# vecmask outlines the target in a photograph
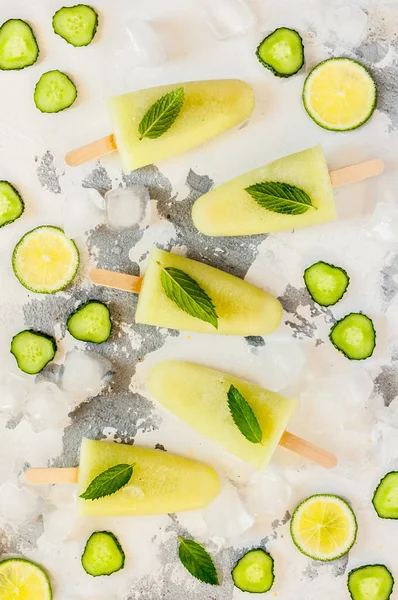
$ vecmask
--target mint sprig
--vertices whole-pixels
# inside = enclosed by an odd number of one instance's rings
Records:
[[[178,535],[179,543],[179,557],[183,565],[188,571],[192,575],[200,581],[213,585],[219,585],[218,575],[213,560],[207,552],[201,545],[194,541],[189,539],[185,539]]]
[[[270,181],[257,183],[246,188],[245,189],[260,206],[272,212],[288,215],[298,215],[303,214],[311,208],[317,210],[317,208],[312,203],[310,196],[303,190],[291,184]]]
[[[132,476],[135,464],[118,464],[99,474],[89,485],[84,493],[79,496],[86,500],[96,500],[111,495],[115,493],[128,484]]]
[[[140,140],[147,138],[154,139],[158,138],[168,131],[177,118],[183,106],[185,98],[185,92],[183,86],[168,93],[157,100],[147,111],[141,121],[138,128]]]
[[[179,308],[188,314],[203,321],[208,322],[218,330],[218,316],[214,305],[211,299],[195,280],[187,274],[179,269],[171,267],[164,267],[158,263],[161,268],[161,280],[162,286],[168,298],[174,302]]]
[[[228,393],[228,405],[234,422],[246,439],[253,443],[261,443],[262,441],[263,435],[261,427],[254,412],[249,404],[237,388],[231,384]]]

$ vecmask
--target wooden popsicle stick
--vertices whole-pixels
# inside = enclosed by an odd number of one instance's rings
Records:
[[[295,435],[285,431],[279,443],[279,445],[292,451],[328,469],[334,468],[337,464],[337,458],[329,452],[310,443]],[[33,484],[74,484],[78,483],[78,468],[30,468],[25,473],[25,478],[28,483]]]
[[[93,159],[99,158],[116,150],[117,150],[117,146],[115,138],[113,134],[79,148],[68,153],[65,158],[65,161],[68,166],[75,167],[80,165]]]
[[[384,162],[378,159],[368,161],[331,171],[329,173],[333,187],[337,187],[377,176],[383,172],[385,168]]]
[[[78,468],[30,468],[25,473],[25,478],[28,483],[33,484],[74,484],[78,483]]]
[[[336,456],[321,448],[308,442],[297,436],[286,431],[285,431],[279,443],[279,445],[299,455],[328,469],[334,468],[337,464],[337,460]]]
[[[135,293],[139,294],[143,283],[143,278],[112,271],[100,269],[94,269],[89,272],[89,279],[94,284],[106,287]]]

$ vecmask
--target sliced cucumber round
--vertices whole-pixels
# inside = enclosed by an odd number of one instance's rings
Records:
[[[19,369],[28,374],[34,375],[42,371],[47,364],[54,359],[57,349],[56,341],[53,337],[33,330],[24,330],[13,337],[10,350],[16,359]]]
[[[335,347],[351,360],[363,360],[372,356],[374,350],[376,345],[376,334],[372,320],[362,313],[350,313],[336,323],[332,328],[329,337]]]
[[[83,4],[79,4],[71,7],[63,7],[56,12],[53,18],[53,28],[55,33],[63,38],[70,44],[76,47],[88,46],[92,41],[96,33],[98,25],[98,15],[94,9],[89,6]]]
[[[21,216],[24,211],[24,203],[18,191],[7,181],[0,181],[0,227],[2,227],[13,222]]]
[[[125,560],[125,554],[117,538],[110,532],[102,531],[93,533],[87,542],[81,561],[84,569],[86,573],[94,577],[101,576],[108,576],[124,568]]]
[[[0,70],[20,70],[32,65],[37,61],[39,54],[39,48],[34,34],[32,29],[27,23],[22,20],[16,19],[10,19],[4,23],[0,28]]]
[[[45,571],[38,565],[26,559],[18,558],[13,558],[0,561],[0,596],[1,600],[52,600],[52,591],[49,578]]]
[[[97,301],[89,301],[76,309],[69,317],[67,323],[67,329],[74,338],[86,342],[90,342],[99,344],[108,340],[111,334],[112,328],[112,323],[109,310],[107,306],[101,302]]]
[[[364,65],[352,59],[341,57],[328,59],[320,63],[310,72],[305,81],[303,91],[303,102],[308,115],[322,128],[334,131],[347,131],[358,128],[370,119],[376,107],[377,101],[377,91],[376,84],[371,74]]]
[[[298,32],[294,30],[284,27],[277,29],[265,38],[259,45],[257,49],[256,54],[260,63],[278,77],[290,77],[299,71],[304,64],[304,48],[302,39]]]
[[[13,253],[12,262],[14,273],[23,286],[36,293],[55,293],[67,287],[75,277],[80,263],[79,252],[74,242],[67,237],[62,229],[52,226],[40,226],[24,235],[16,246]]]
[[[73,105],[77,97],[77,88],[71,79],[64,73],[58,70],[54,70],[44,73],[41,77],[36,86],[34,94],[34,101],[37,108],[44,113],[55,113],[63,111]]]
[[[257,593],[264,593],[270,590],[274,582],[274,559],[264,550],[260,548],[254,549],[246,553],[237,563],[232,571],[232,576],[235,586],[244,592]]]
[[[348,576],[348,587],[352,600],[388,600],[392,593],[394,585],[394,578],[388,569],[383,565],[368,565],[360,567],[351,571]]]
[[[325,307],[334,305],[343,297],[348,287],[350,281],[347,272],[343,269],[327,263],[320,261],[305,269],[304,274],[304,278],[305,284],[309,293],[315,302],[320,305]]]
[[[386,474],[381,480],[374,494],[372,501],[374,507],[379,517],[385,519],[398,519],[398,471],[393,471]]]

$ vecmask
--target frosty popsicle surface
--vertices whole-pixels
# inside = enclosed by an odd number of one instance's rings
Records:
[[[140,293],[135,322],[164,327],[206,333],[240,335],[265,335],[278,328],[282,315],[282,306],[277,299],[268,293],[236,277],[215,268],[193,260],[155,248],[151,252]],[[186,313],[167,297],[161,282],[161,266],[178,268],[194,279],[212,300],[218,315],[218,328]]]
[[[108,105],[116,142],[124,171],[127,175],[133,170],[183,152],[207,141],[249,117],[254,107],[254,95],[251,87],[243,81],[231,79],[232,80],[216,80],[171,84],[133,92],[110,98]],[[184,88],[184,101],[181,111],[169,130],[156,139],[140,139],[139,124],[150,107],[163,96],[179,88]]]
[[[117,464],[135,464],[132,477],[128,485],[112,495],[95,500],[78,499],[78,512],[83,515],[112,516],[123,516],[163,514],[202,508],[212,501],[219,494],[220,484],[217,473],[211,468],[201,463],[161,451],[108,442],[83,439],[81,447],[78,490],[81,495],[96,476]]]
[[[192,212],[193,221],[199,231],[210,236],[236,236],[267,233],[298,228],[327,222],[336,219],[336,212],[332,185],[325,156],[321,147],[317,146],[279,159],[271,163],[248,172],[212,190],[198,199],[194,205]],[[259,204],[245,189],[257,183],[270,181],[290,184],[306,192],[310,198],[312,205],[302,214],[291,215],[270,211]]]
[[[267,466],[293,414],[297,401],[266,390],[249,382],[219,371],[191,363],[176,361],[165,361],[157,364],[151,371],[147,383],[150,393],[166,408],[182,420],[208,438],[222,446],[227,451],[260,470]],[[227,394],[231,384],[237,388],[252,408],[264,434],[262,443],[252,443],[245,438],[234,422],[228,407]]]

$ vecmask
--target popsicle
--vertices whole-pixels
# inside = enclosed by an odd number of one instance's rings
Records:
[[[199,462],[161,451],[110,442],[82,439],[79,468],[34,468],[27,470],[25,475],[27,482],[35,484],[49,483],[72,484],[78,483],[78,496],[85,492],[91,482],[100,474],[112,467],[121,464],[134,464],[133,474],[127,485],[112,495],[94,500],[86,500],[79,497],[78,504],[78,514],[93,516],[125,516],[163,514],[197,509],[206,506],[218,495],[220,488],[219,476],[212,468]]]
[[[172,413],[206,437],[237,457],[261,471],[267,466],[278,444],[298,453],[328,468],[334,467],[337,462],[333,455],[285,431],[297,404],[296,399],[284,397],[246,381],[216,370],[191,363],[176,361],[165,361],[157,364],[151,370],[147,383],[151,395]],[[228,391],[231,385],[235,386],[253,410],[262,431],[262,443],[254,443],[245,437],[233,420],[228,404]]]
[[[212,190],[198,199],[192,208],[192,217],[197,230],[209,236],[238,236],[267,233],[309,226],[335,220],[336,216],[333,188],[379,175],[385,169],[381,160],[374,160],[329,172],[325,156],[321,147],[317,146],[277,160],[267,165],[257,168],[234,179]],[[271,183],[279,185],[262,187],[257,184]],[[289,184],[289,189],[282,190],[279,184]],[[290,186],[294,186],[299,193],[292,191]],[[307,198],[303,200],[303,194],[299,192],[305,192]]]
[[[252,335],[263,336],[273,331],[279,326],[282,315],[282,307],[279,301],[268,293],[236,277],[199,262],[155,248],[151,250],[145,277],[141,278],[103,270],[91,270],[89,279],[95,284],[140,293],[136,314],[136,322],[145,324],[204,333],[239,335],[246,336]],[[211,299],[218,317],[217,327],[210,323],[185,312],[172,300],[167,295],[161,283],[162,267],[178,269],[193,279]]]
[[[183,152],[207,141],[248,118],[253,110],[255,101],[252,88],[243,81],[231,79],[190,82],[165,85],[129,93],[110,98],[108,106],[114,134],[71,152],[66,157],[66,163],[70,166],[77,166],[91,159],[98,157],[118,149],[124,172],[128,174],[133,170]],[[185,91],[181,110],[169,129],[155,139],[140,136],[139,126],[145,114],[159,99],[172,92],[181,88]]]

